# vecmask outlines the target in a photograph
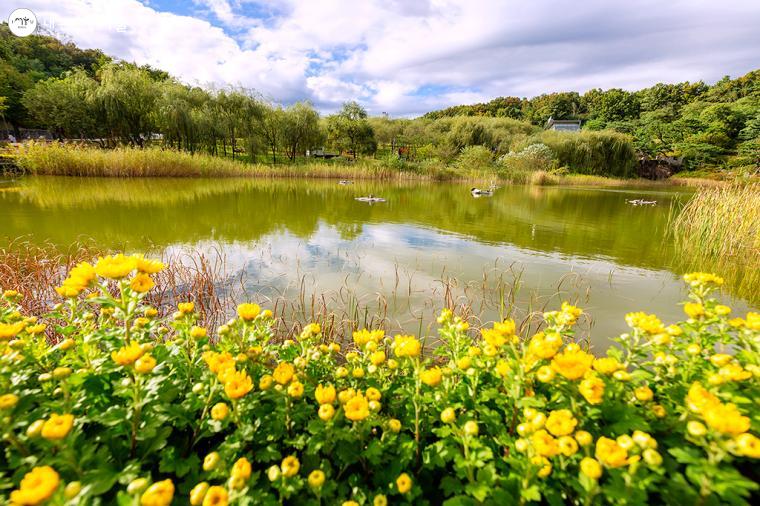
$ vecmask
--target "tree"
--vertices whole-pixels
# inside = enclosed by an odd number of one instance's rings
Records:
[[[272,162],[276,164],[276,154],[278,147],[282,144],[285,130],[285,111],[279,106],[269,105],[264,108],[259,119],[259,123],[260,131],[272,155]]]
[[[358,152],[367,153],[373,153],[376,149],[376,142],[374,136],[374,132],[367,120],[367,114],[365,109],[355,101],[344,103],[343,107],[339,113],[328,117],[328,131],[329,137],[333,144],[341,149],[347,149],[352,155],[355,160]]]
[[[570,119],[577,118],[583,111],[580,95],[576,92],[560,92],[540,95],[524,103],[523,116],[534,124],[543,125],[551,117],[555,119]]]
[[[63,43],[51,36],[33,35],[26,37],[18,37],[12,34],[7,24],[3,22],[0,26],[0,96],[6,97],[6,111],[3,116],[13,127],[17,137],[20,135],[19,128],[23,126],[34,126],[34,117],[30,116],[22,103],[23,94],[37,82],[53,77],[60,77],[66,72],[79,68],[92,77],[100,67],[110,62],[110,58],[98,50],[79,49],[72,43]]]
[[[593,89],[584,94],[582,98],[584,107],[588,112],[589,117],[607,122],[618,121],[635,118],[639,118],[640,106],[639,100],[635,94],[621,89],[614,88],[604,91],[597,89]]]
[[[103,116],[96,103],[95,96],[98,84],[82,70],[77,70],[62,78],[51,78],[37,83],[24,94],[22,103],[32,117],[41,125],[49,129],[59,138],[69,137],[92,138],[101,132],[101,124]]]
[[[106,121],[112,137],[133,145],[143,146],[144,142],[155,130],[155,107],[160,94],[160,88],[147,71],[128,64],[106,66],[100,73],[100,79],[101,83],[96,95],[105,112]]]
[[[238,137],[244,134],[250,134],[254,122],[258,121],[261,115],[261,108],[251,93],[241,90],[222,90],[217,95],[214,102],[216,116],[219,121],[219,126],[225,133],[223,140],[224,151],[226,156],[226,140],[229,139],[232,152],[232,157],[234,161]]]
[[[308,148],[313,147],[319,143],[322,137],[319,124],[319,114],[309,102],[299,102],[287,108],[284,112],[284,126],[282,134],[283,144],[286,150],[287,155],[291,161],[295,159],[297,153],[303,152]]]

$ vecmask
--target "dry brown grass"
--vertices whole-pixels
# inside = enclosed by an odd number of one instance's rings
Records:
[[[484,315],[497,313],[500,319],[513,317],[525,335],[538,330],[543,323],[542,313],[575,288],[567,288],[575,282],[569,277],[563,277],[553,295],[531,295],[524,311],[516,311],[516,296],[521,287],[521,271],[496,265],[484,270],[482,279],[465,282],[454,277],[442,275],[435,289],[421,294],[411,278],[405,280],[397,273],[394,281],[389,280],[385,293],[358,293],[346,283],[332,290],[324,291],[317,285],[310,285],[303,276],[295,286],[268,295],[245,293],[245,274],[229,272],[223,252],[219,249],[204,253],[192,248],[158,255],[167,267],[156,276],[156,286],[149,294],[146,300],[164,316],[172,315],[178,302],[193,301],[199,316],[199,324],[207,327],[211,332],[234,315],[238,303],[252,300],[273,311],[275,319],[275,333],[279,340],[298,335],[305,325],[312,322],[321,323],[325,340],[349,341],[353,331],[362,328],[382,328],[389,332],[412,332],[426,337],[426,346],[435,346],[437,338],[433,329],[436,315],[444,307],[450,308],[470,323],[473,332],[492,322]],[[60,285],[69,270],[80,261],[95,261],[100,254],[107,253],[90,244],[78,244],[64,250],[52,245],[37,245],[20,239],[0,250],[0,289],[15,289],[23,294],[22,308],[26,314],[44,314],[61,300],[53,288]],[[578,330],[588,336],[590,321]]]
[[[679,210],[672,210],[670,227],[679,251],[693,268],[718,272],[727,277],[738,294],[753,303],[760,299],[757,289],[760,284],[760,184],[749,184],[706,188],[699,191]]]

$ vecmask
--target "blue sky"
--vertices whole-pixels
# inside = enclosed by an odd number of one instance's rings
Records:
[[[84,47],[97,47],[118,58],[162,68],[187,83],[210,87],[239,86],[254,89],[277,103],[311,100],[324,113],[337,109],[344,100],[358,99],[373,114],[387,112],[394,116],[414,116],[440,107],[488,100],[501,95],[532,96],[552,91],[618,87],[631,90],[657,83],[701,79],[711,83],[725,75],[737,76],[760,67],[760,0],[520,0],[120,0],[25,0],[18,5],[12,0],[4,6],[31,8],[44,28]]]

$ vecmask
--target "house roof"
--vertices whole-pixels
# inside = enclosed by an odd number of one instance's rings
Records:
[[[577,119],[565,120],[556,120],[550,117],[547,121],[545,128],[549,128],[554,125],[576,125],[580,126],[582,121]]]

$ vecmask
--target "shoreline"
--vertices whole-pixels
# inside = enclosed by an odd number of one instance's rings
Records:
[[[675,186],[710,187],[730,185],[731,181],[674,176],[668,179],[652,180],[641,178],[624,179],[598,175],[539,170],[507,174],[496,171],[473,170],[463,173],[448,166],[411,162],[400,168],[391,166],[382,160],[363,158],[348,162],[308,161],[279,165],[246,162],[202,154],[193,154],[162,148],[119,148],[108,150],[94,148],[31,143],[18,147],[4,157],[12,157],[19,173],[45,176],[125,178],[212,178],[335,179],[397,181],[464,182],[496,184],[525,184],[539,186],[577,186],[662,188]]]

